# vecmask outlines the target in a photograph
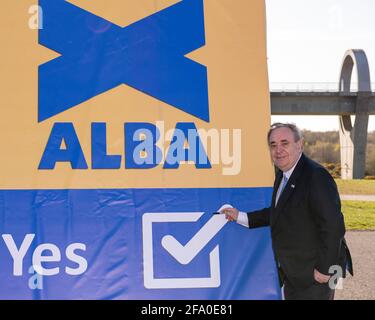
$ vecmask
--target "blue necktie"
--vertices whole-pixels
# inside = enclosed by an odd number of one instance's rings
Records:
[[[287,183],[288,179],[284,174],[278,190],[277,193],[275,202],[275,206],[276,206],[281,195]]]

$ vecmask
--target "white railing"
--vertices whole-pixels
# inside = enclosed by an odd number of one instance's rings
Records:
[[[273,92],[338,92],[338,82],[270,82],[270,91]],[[351,85],[351,92],[358,92],[358,84],[353,82]],[[373,93],[375,89],[375,82],[371,83]]]

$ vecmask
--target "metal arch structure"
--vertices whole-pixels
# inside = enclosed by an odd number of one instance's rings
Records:
[[[346,95],[350,94],[351,79],[354,67],[357,72],[358,92],[355,105],[355,118],[353,126],[350,115],[340,115],[339,119],[340,123],[339,127],[341,162],[341,175],[342,179],[362,179],[365,175],[365,167],[368,123],[369,121],[369,101],[372,94],[371,89],[370,74],[368,61],[365,52],[360,49],[352,49],[345,52],[339,82],[339,94]]]

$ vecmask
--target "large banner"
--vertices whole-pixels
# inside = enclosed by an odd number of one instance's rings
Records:
[[[1,94],[0,141],[2,153],[0,159],[0,299],[280,299],[280,291],[271,244],[269,228],[250,230],[235,223],[228,223],[223,216],[215,213],[225,206],[233,206],[245,211],[262,208],[271,202],[273,172],[266,145],[266,135],[270,119],[270,112],[266,57],[265,6],[263,0],[69,0],[3,0],[1,14],[0,86]]]

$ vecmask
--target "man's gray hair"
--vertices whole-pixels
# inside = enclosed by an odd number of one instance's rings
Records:
[[[270,136],[272,132],[276,129],[281,128],[289,128],[292,132],[294,136],[294,141],[296,142],[302,139],[303,137],[301,130],[293,123],[282,123],[279,122],[272,124],[268,132],[267,137],[267,142],[269,143]]]

